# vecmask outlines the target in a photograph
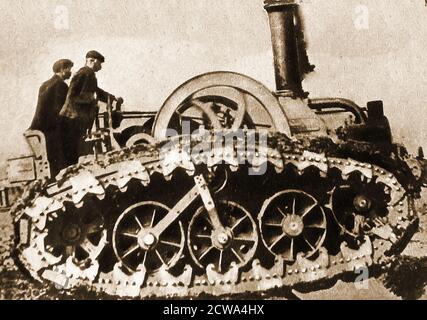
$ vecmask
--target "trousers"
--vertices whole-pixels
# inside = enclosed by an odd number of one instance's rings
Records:
[[[77,163],[80,155],[80,147],[83,143],[83,138],[85,134],[85,130],[82,126],[81,122],[77,119],[73,119],[62,117],[61,124],[61,130],[63,146],[64,162],[66,167],[73,165]]]

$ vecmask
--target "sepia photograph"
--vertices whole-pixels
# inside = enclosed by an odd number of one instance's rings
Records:
[[[158,317],[225,315],[263,315],[266,311],[264,303],[291,300],[427,300],[427,158],[427,100],[427,2],[423,0],[49,0],[0,0],[0,102],[4,109],[0,122],[3,139],[0,143],[0,300],[112,300],[165,301]],[[210,300],[209,306],[187,303]],[[227,307],[221,301],[241,301]]]

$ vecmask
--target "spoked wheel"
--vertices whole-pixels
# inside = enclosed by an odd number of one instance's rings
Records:
[[[248,77],[240,74],[229,72],[215,72],[201,75],[190,80],[178,87],[167,99],[159,111],[153,125],[152,135],[158,140],[162,140],[174,134],[166,129],[172,129],[180,135],[182,128],[183,120],[188,120],[191,125],[190,130],[197,129],[201,126],[214,130],[230,129],[234,130],[246,127],[250,129],[262,129],[281,132],[291,136],[291,130],[286,116],[277,99],[266,86]]]
[[[218,203],[217,208],[223,228],[216,231],[204,206],[199,208],[190,223],[188,231],[188,243],[190,254],[197,265],[202,268],[206,268],[208,265],[213,264],[216,271],[223,274],[229,270],[233,261],[240,268],[246,266],[253,259],[258,243],[258,234],[256,224],[249,212],[239,205],[233,202],[223,201]]]
[[[91,206],[90,209],[88,206],[78,213],[69,211],[48,223],[48,234],[45,241],[46,249],[55,256],[62,256],[65,258],[72,256],[75,263],[83,266],[86,262],[95,261],[107,243],[107,232],[104,226],[104,219],[100,212],[99,212]]]
[[[216,86],[214,87],[206,88],[199,91],[192,96],[192,99],[198,99],[205,104],[209,105],[219,121],[222,128],[231,129],[237,129],[241,127],[244,120],[246,109],[246,103],[242,92],[235,88],[227,86]]]
[[[288,190],[276,194],[265,202],[259,217],[259,221],[263,243],[273,255],[280,256],[286,261],[293,262],[299,252],[305,257],[308,258],[315,254],[321,247],[326,237],[327,225],[326,217],[323,209],[315,198],[301,190]]]
[[[233,129],[237,129],[242,125],[245,114],[245,102],[242,94],[236,89],[229,87],[220,86],[216,87],[206,88],[195,93],[186,99],[175,111],[168,124],[167,128],[176,130],[179,134],[184,133],[185,128],[193,132],[201,127],[201,126],[209,130]]]
[[[215,166],[212,171],[208,172],[207,177],[207,181],[209,185],[209,189],[214,193],[218,193],[222,191],[226,186],[229,180],[230,174],[230,169],[226,166]]]
[[[184,247],[185,237],[183,227],[181,222],[172,225],[159,236],[154,235],[153,229],[168,213],[170,209],[161,203],[148,201],[136,204],[125,210],[116,222],[113,232],[113,248],[117,258],[130,272],[134,272],[144,267],[146,271],[152,273],[157,271],[162,267],[169,269],[176,265],[182,254]]]
[[[331,201],[331,206],[333,215],[337,223],[345,233],[353,237],[357,237],[371,234],[373,229],[387,214],[387,199],[383,189],[378,184],[366,185],[355,183],[350,184],[344,184],[335,188],[332,194]]]

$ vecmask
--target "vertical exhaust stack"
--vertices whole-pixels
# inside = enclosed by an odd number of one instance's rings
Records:
[[[276,83],[277,95],[298,98],[304,98],[306,95],[302,88],[302,77],[299,62],[298,42],[295,21],[298,5],[294,0],[264,0],[265,8],[269,17],[273,50]]]

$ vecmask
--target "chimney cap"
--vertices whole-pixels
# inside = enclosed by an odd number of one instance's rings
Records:
[[[297,6],[299,5],[296,0],[264,0],[264,3],[265,9],[269,10],[270,9],[277,9],[292,6]]]

